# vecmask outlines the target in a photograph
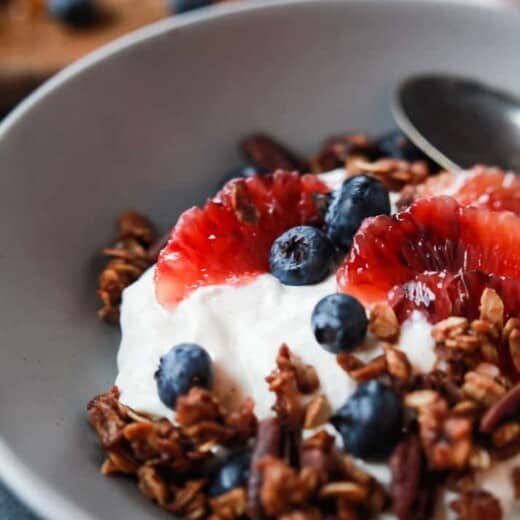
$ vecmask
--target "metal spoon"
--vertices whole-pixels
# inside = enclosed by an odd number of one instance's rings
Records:
[[[443,167],[452,170],[468,168],[476,164],[492,165],[520,172],[520,100],[509,94],[475,81],[446,75],[424,75],[407,78],[397,88],[392,104],[392,112],[399,127],[410,139],[432,159]]]

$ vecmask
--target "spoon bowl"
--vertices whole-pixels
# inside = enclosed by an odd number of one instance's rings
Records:
[[[510,170],[520,171],[520,100],[510,94],[473,80],[447,75],[422,75],[406,78],[398,87],[392,103],[392,111],[398,125],[405,134],[432,159],[446,169],[455,170],[468,168],[476,164],[494,165]]]

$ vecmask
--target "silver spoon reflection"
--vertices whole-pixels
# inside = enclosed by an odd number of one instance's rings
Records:
[[[406,78],[397,88],[392,104],[392,111],[398,125],[411,141],[442,167],[453,170],[468,168],[476,164],[492,165],[520,172],[520,100],[509,94],[475,81],[446,75],[424,75]]]

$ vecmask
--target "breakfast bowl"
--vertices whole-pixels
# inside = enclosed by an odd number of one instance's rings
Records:
[[[231,3],[152,25],[95,52],[57,75],[21,104],[0,126],[0,219],[4,244],[0,259],[2,282],[1,325],[4,340],[0,355],[0,474],[12,490],[42,516],[55,519],[164,518],[166,513],[152,506],[127,479],[106,479],[98,473],[103,457],[86,417],[87,400],[114,385],[119,331],[96,320],[96,278],[100,269],[99,250],[113,239],[113,219],[129,207],[149,215],[163,232],[171,228],[180,212],[210,196],[218,180],[238,161],[237,142],[258,129],[278,136],[300,153],[310,153],[325,136],[354,129],[378,134],[393,127],[389,106],[394,87],[407,74],[437,71],[466,75],[514,92],[520,88],[517,54],[520,43],[520,11],[478,5],[470,2],[342,0],[290,0]]]

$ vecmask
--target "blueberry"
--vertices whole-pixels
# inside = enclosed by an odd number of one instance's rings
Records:
[[[63,22],[73,26],[80,27],[90,25],[95,19],[97,14],[93,0],[48,0],[48,9],[52,16]]]
[[[380,458],[388,455],[399,439],[403,421],[403,408],[398,394],[390,387],[376,380],[372,380],[360,385],[354,393],[340,409],[332,417],[330,421],[342,437],[345,450],[360,458]]]
[[[271,247],[269,260],[271,273],[283,283],[287,285],[304,285],[313,284],[321,281],[329,274],[334,256],[334,249],[330,241],[322,231],[310,226],[298,226],[287,231],[277,238]]]
[[[170,4],[170,9],[174,14],[178,14],[186,12],[210,5],[213,3],[212,0],[169,0]]]
[[[264,169],[251,163],[243,163],[234,169],[228,172],[228,174],[223,177],[218,184],[217,189],[219,189],[229,181],[236,178],[248,178],[257,175],[262,175],[268,172]]]
[[[381,182],[372,177],[363,175],[358,175],[347,179],[333,195],[332,201],[325,216],[325,220],[327,227],[327,234],[337,248],[343,251],[348,251],[351,246],[354,235],[365,218],[381,214],[390,214],[390,202],[388,192]]]
[[[249,477],[249,471],[251,460],[251,453],[248,451],[239,451],[232,454],[225,458],[222,464],[210,480],[208,487],[208,494],[211,496],[219,496],[235,488],[246,484]]]
[[[315,307],[311,317],[311,323],[316,341],[328,351],[336,354],[353,350],[364,340],[367,330],[367,319],[365,310],[358,300],[348,294],[332,294],[321,299]]]
[[[160,360],[159,367],[155,374],[159,396],[162,402],[170,408],[174,408],[178,397],[187,393],[193,386],[200,386],[206,388],[210,386],[212,379],[212,372],[211,359],[207,352],[201,347],[195,344],[184,343],[171,348]]]

